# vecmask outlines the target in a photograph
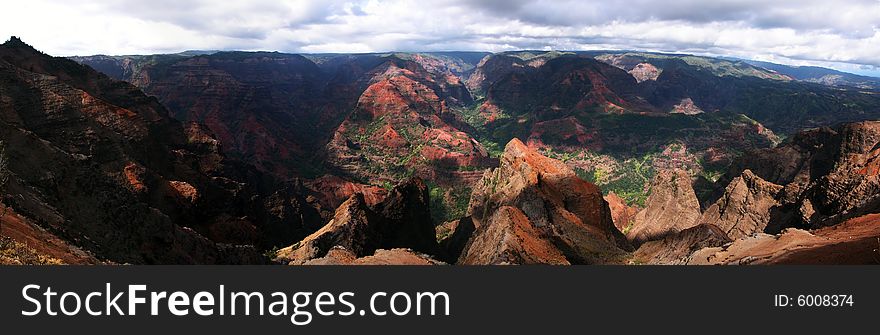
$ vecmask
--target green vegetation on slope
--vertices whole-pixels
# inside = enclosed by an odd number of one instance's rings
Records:
[[[440,187],[432,183],[428,183],[429,188],[430,206],[431,217],[436,226],[445,222],[461,218],[466,215],[472,189],[468,187],[458,187],[446,188]]]
[[[615,169],[608,169],[600,167],[595,167],[591,170],[578,167],[573,168],[579,177],[599,186],[606,195],[611,192],[615,193],[623,199],[630,205],[643,206],[648,196],[648,187],[655,173],[654,169],[651,164],[654,158],[653,154],[647,154],[641,157],[627,159],[616,163]]]

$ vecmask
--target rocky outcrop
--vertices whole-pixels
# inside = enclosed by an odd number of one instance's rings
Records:
[[[656,81],[662,71],[656,67],[649,63],[640,63],[627,72],[631,74],[639,83],[647,81]]]
[[[194,203],[198,200],[199,194],[197,189],[190,184],[186,182],[182,181],[170,181],[168,184],[170,188],[171,192],[171,196],[179,199],[185,202],[190,203]]]
[[[276,259],[281,262],[297,265],[304,264],[310,260],[323,257],[334,247],[342,247],[358,257],[370,256],[376,249],[407,248],[430,254],[436,254],[438,250],[435,234],[429,211],[427,188],[421,179],[415,178],[395,187],[388,195],[384,201],[372,207],[368,206],[362,194],[358,193],[352,196],[337,209],[333,218],[329,223],[301,241],[278,252]]]
[[[504,205],[495,212],[473,237],[459,259],[457,264],[468,265],[499,265],[522,264],[537,264],[570,265],[570,263],[562,253],[548,240],[543,238],[541,232],[530,222],[528,217],[519,209]]]
[[[722,180],[731,180],[718,200],[706,210],[699,222],[716,226],[735,241],[731,244],[707,246],[688,257],[689,264],[821,264],[837,263],[868,264],[874,262],[870,250],[878,235],[874,225],[878,219],[873,213],[880,209],[879,191],[874,167],[880,141],[880,122],[860,122],[832,128],[822,128],[801,132],[776,148],[748,152],[730,171],[739,174],[736,178]],[[659,244],[636,254],[646,261],[657,260],[649,256],[659,253]],[[677,258],[679,263],[686,258]]]
[[[10,175],[3,201],[18,213],[76,247],[92,253],[97,259],[120,263],[262,263],[266,261],[258,250],[270,248],[277,243],[284,245],[307,235],[301,219],[308,215],[289,215],[285,220],[265,210],[266,196],[284,185],[239,162],[227,159],[219,152],[218,143],[199,127],[173,120],[165,108],[132,85],[111,79],[75,62],[43,54],[14,38],[0,47],[0,138],[6,146]],[[236,229],[218,229],[228,224]],[[288,200],[300,194],[286,194]]]
[[[700,114],[705,112],[695,105],[694,101],[690,98],[683,98],[680,103],[673,106],[671,112],[669,113],[676,114],[695,115]]]
[[[487,171],[483,178],[474,188],[468,211],[476,230],[458,262],[474,264],[484,262],[527,262],[544,261],[552,263],[593,264],[619,261],[629,244],[613,224],[610,211],[599,189],[594,185],[581,179],[562,162],[542,156],[516,138],[508,143],[502,156],[500,166],[492,171]],[[499,245],[507,245],[505,253],[499,254],[497,249]],[[530,250],[540,253],[527,257],[521,253]]]
[[[637,207],[627,205],[625,200],[612,191],[605,195],[604,199],[608,204],[615,227],[622,232],[628,231],[631,227],[639,210]]]
[[[325,175],[309,182],[308,187],[312,189],[317,193],[318,201],[326,208],[336,208],[343,202],[356,193],[362,193],[368,205],[373,206],[384,200],[388,190],[378,186],[369,185],[348,181],[340,177],[331,175]]]
[[[759,179],[778,186],[762,187],[770,197],[763,207],[772,207],[768,224],[762,230],[768,233],[778,233],[786,228],[814,229],[836,224],[848,219],[880,210],[880,180],[873,167],[877,161],[877,146],[880,141],[880,122],[866,121],[857,123],[845,124],[835,128],[818,128],[798,133],[776,148],[749,151],[732,167],[730,172],[719,180],[719,185],[731,185],[742,184],[741,175],[747,178],[754,175]]]
[[[302,264],[309,260],[322,257],[334,246],[339,246],[359,255],[363,255],[378,248],[380,237],[378,237],[378,229],[372,227],[381,219],[366,204],[361,194],[355,194],[341,205],[336,211],[333,218],[328,224],[299,242],[287,248],[281,249],[276,258],[283,262],[288,262],[292,264]]]
[[[355,254],[341,247],[335,247],[328,251],[326,256],[308,261],[303,265],[405,265],[409,266],[418,265],[445,265],[445,263],[436,260],[427,255],[415,252],[410,249],[398,248],[389,250],[383,249],[376,250],[373,255],[358,258]]]
[[[276,237],[268,239],[270,247],[281,246],[297,241],[320,228],[332,212],[324,209],[321,204],[314,200],[314,196],[312,191],[304,187],[302,183],[297,180],[290,185],[281,184],[274,187],[269,187],[255,195],[258,200],[254,205],[260,207],[255,209],[252,220],[265,223],[266,228],[262,229],[262,234]],[[259,194],[263,192],[269,195]]]
[[[724,231],[713,225],[701,224],[667,236],[660,240],[650,241],[644,243],[633,253],[633,257],[630,263],[637,264],[680,265],[687,264],[690,260],[693,253],[704,248],[715,247],[719,247],[731,242]]]
[[[698,223],[701,214],[700,205],[692,186],[691,178],[687,172],[679,169],[663,170],[656,175],[652,183],[649,196],[645,204],[645,208],[637,214],[633,225],[627,234],[627,238],[635,244],[639,244],[652,240],[656,240],[694,226]]]
[[[662,71],[662,70],[649,62],[645,59],[640,59],[627,54],[605,54],[594,57],[598,60],[626,71],[634,77],[639,84],[646,81],[656,81]]]
[[[437,254],[437,245],[435,232],[430,213],[428,188],[422,179],[415,177],[400,184],[392,189],[383,201],[374,207],[375,211],[384,219],[385,230],[384,234],[386,243],[382,248],[410,248],[420,252],[432,254]]]
[[[460,257],[462,252],[467,245],[468,241],[476,229],[473,222],[469,216],[464,218],[453,220],[437,226],[435,229],[439,246],[441,251],[440,255],[441,259],[449,263],[455,263]]]
[[[780,204],[779,200],[783,187],[766,181],[753,174],[750,170],[745,170],[741,176],[733,180],[728,186],[724,194],[716,203],[709,207],[699,220],[700,223],[713,225],[718,227],[727,234],[730,238],[734,239],[762,232],[767,228],[776,209]]]
[[[817,228],[840,222],[846,219],[880,210],[876,204],[880,198],[880,176],[877,169],[880,153],[880,121],[867,121],[843,125],[834,129],[830,141],[825,141],[825,147],[810,158],[810,182],[801,188],[804,189],[797,204],[801,227]]]
[[[812,232],[794,228],[790,228],[777,235],[761,234],[741,238],[727,245],[702,249],[694,253],[688,263],[693,265],[714,264],[874,264],[880,264],[880,214],[871,214],[842,222],[844,223],[816,230]]]

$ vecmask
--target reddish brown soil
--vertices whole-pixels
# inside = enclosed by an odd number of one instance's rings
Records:
[[[692,264],[880,264],[880,214],[871,214],[846,221],[841,224],[816,230],[812,232],[795,229],[790,229],[777,236],[762,234],[757,236],[742,238],[725,247],[703,249],[695,253],[692,259]]]
[[[623,199],[614,192],[610,192],[608,195],[604,196],[605,201],[608,202],[614,224],[621,232],[625,231],[633,222],[640,208],[628,206],[624,199]]]
[[[356,193],[362,193],[368,206],[373,206],[383,200],[387,194],[387,190],[381,187],[357,183],[345,180],[339,177],[331,175],[325,175],[309,183],[309,187],[313,188],[320,197],[319,201],[323,207],[334,209],[347,199]]]
[[[96,264],[101,262],[76,247],[70,245],[56,236],[35,225],[31,221],[0,204],[0,213],[5,213],[0,220],[0,224],[2,224],[2,236],[10,237],[15,240],[26,245],[34,250],[39,254],[59,259],[64,263],[69,264]]]
[[[827,240],[811,244],[807,244],[805,248],[792,250],[779,256],[773,263],[780,264],[880,264],[880,214],[871,214],[847,221],[839,225],[824,228],[814,231],[814,235]]]

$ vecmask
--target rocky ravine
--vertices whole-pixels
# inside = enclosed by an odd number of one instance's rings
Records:
[[[119,263],[151,263],[174,264],[205,263],[261,263],[266,261],[259,250],[298,240],[317,228],[320,217],[296,184],[281,183],[239,162],[226,159],[220,151],[219,142],[200,126],[178,122],[155,100],[128,83],[112,80],[88,67],[63,58],[51,58],[14,38],[0,46],[0,136],[6,148],[9,180],[5,186],[3,203],[27,221],[36,223],[49,234],[59,237],[72,247],[58,245],[62,249],[83,250],[91,255],[84,258],[59,255],[60,259],[76,263],[93,258]]]
[[[355,258],[373,255],[378,249],[409,248],[426,254],[438,254],[439,250],[429,212],[427,188],[421,179],[415,178],[395,187],[383,201],[373,206],[367,204],[362,194],[358,193],[354,194],[338,208],[332,220],[317,231],[291,246],[280,250],[275,261],[297,265],[305,264],[315,259],[327,257],[333,248],[342,248]]]
[[[799,133],[778,147],[748,153],[722,180],[730,180],[723,192],[697,221],[698,226],[642,245],[632,259],[636,263],[681,264],[870,263],[880,244],[877,219],[879,188],[876,158],[880,141],[880,122],[867,121],[830,128],[822,128]]]

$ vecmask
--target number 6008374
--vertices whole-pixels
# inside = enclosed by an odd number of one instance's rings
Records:
[[[774,307],[787,307],[791,306],[804,307],[851,307],[854,305],[853,296],[845,294],[832,295],[828,294],[816,294],[798,295],[795,298],[787,295],[774,295]]]

